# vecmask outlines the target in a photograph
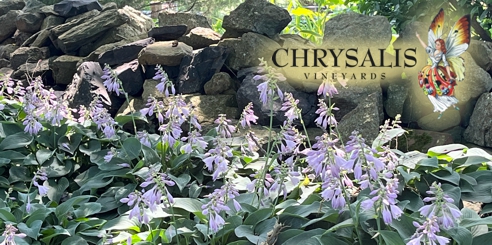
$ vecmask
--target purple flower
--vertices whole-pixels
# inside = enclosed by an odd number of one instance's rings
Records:
[[[17,233],[18,229],[14,226],[11,224],[7,223],[5,226],[5,229],[2,235],[4,237],[4,241],[0,243],[0,245],[14,245],[16,244],[15,239],[15,237],[23,238],[26,237],[26,234],[22,233]]]
[[[452,203],[455,201],[442,191],[441,184],[439,184],[434,182],[430,187],[430,190],[426,193],[435,197],[427,197],[422,200],[425,202],[433,202],[432,204],[426,205],[419,209],[420,214],[425,217],[431,217],[436,216],[438,223],[446,229],[451,228],[455,226],[455,221],[461,217],[461,211]]]
[[[147,224],[150,220],[147,214],[144,209],[144,204],[142,201],[142,197],[140,193],[141,192],[136,191],[129,194],[128,197],[124,198],[121,199],[120,202],[125,203],[129,206],[132,207],[129,214],[129,218],[131,219],[135,217],[139,220],[139,222]]]
[[[43,196],[47,195],[48,193],[49,188],[43,185],[41,185],[36,181],[40,180],[44,182],[43,183],[48,179],[47,174],[43,169],[39,169],[35,174],[32,180],[32,184],[37,187],[40,195]]]
[[[336,88],[333,83],[329,82],[328,80],[324,80],[322,84],[319,87],[317,93],[319,95],[324,95],[322,96],[326,98],[326,94],[327,95],[332,98],[334,94],[338,94],[338,92]]]
[[[186,153],[191,153],[193,150],[193,146],[200,150],[205,150],[208,144],[208,143],[204,141],[203,137],[201,137],[200,133],[196,131],[193,131],[188,133],[189,136],[187,137],[182,137],[182,139],[181,139],[183,142],[188,141],[184,146],[180,149]]]
[[[14,93],[14,89],[13,87],[15,83],[14,82],[10,77],[5,77],[1,80],[0,81],[0,96],[3,96],[5,91],[8,94],[12,94]]]
[[[333,127],[331,126],[336,127],[338,123],[337,122],[332,111],[335,110],[339,110],[338,108],[333,106],[329,107],[328,107],[324,101],[324,100],[320,99],[318,106],[319,106],[318,110],[314,113],[319,114],[319,117],[315,119],[315,123],[320,127],[323,129],[327,129],[328,126]]]
[[[119,97],[120,93],[120,86],[121,82],[117,76],[117,74],[106,64],[105,68],[103,70],[104,73],[102,77],[101,77],[104,81],[103,83],[106,88],[107,88],[108,92],[115,92]]]
[[[429,218],[421,225],[417,222],[414,221],[413,224],[417,229],[410,239],[405,245],[416,245],[425,244],[423,245],[431,244],[438,245],[436,244],[443,245],[450,243],[450,239],[443,236],[436,235],[440,232],[440,230],[436,215]]]
[[[90,116],[92,120],[97,126],[99,130],[102,130],[105,135],[106,138],[110,138],[115,135],[115,122],[114,120],[109,113],[106,108],[105,109],[97,97],[91,104],[90,112]]]
[[[381,186],[377,189],[373,190],[369,195],[374,196],[370,199],[365,200],[361,203],[361,207],[366,210],[374,208],[381,213],[383,220],[386,224],[392,223],[393,219],[398,219],[404,213],[397,205],[398,185],[398,178],[393,178],[385,181],[385,186],[381,182]]]
[[[31,135],[37,135],[39,131],[43,128],[42,124],[35,119],[32,115],[27,115],[25,119],[24,120],[23,125],[25,125],[25,127],[24,132],[28,133]]]
[[[229,162],[231,162],[227,159],[233,156],[232,150],[224,141],[220,140],[215,140],[216,144],[216,147],[211,149],[204,155],[206,157],[203,160],[204,163],[209,172],[213,172],[213,177],[212,175],[214,181],[218,179],[221,175],[227,172],[229,168]]]
[[[176,92],[174,85],[170,79],[169,79],[167,74],[160,65],[157,65],[155,69],[158,70],[153,78],[153,79],[162,81],[157,85],[156,84],[156,88],[160,93],[164,93],[166,97],[170,97],[169,89],[171,90],[171,94],[175,96]]]
[[[285,101],[282,105],[281,110],[284,111],[288,122],[292,122],[296,119],[297,119],[301,116],[301,112],[299,108],[298,109],[297,104],[299,104],[299,100],[294,99],[293,95],[290,93],[286,93],[285,96]]]
[[[216,119],[214,123],[219,125],[215,128],[215,129],[220,136],[224,138],[228,138],[232,137],[232,132],[233,134],[236,130],[237,129],[233,126],[228,124],[231,123],[231,120],[227,119],[225,114],[219,114],[219,118]]]
[[[151,147],[151,144],[149,140],[149,136],[147,132],[137,132],[136,138],[139,139],[140,143],[143,145],[148,146],[146,147]]]
[[[209,216],[209,226],[212,231],[216,233],[220,230],[225,223],[225,220],[221,217],[220,213],[223,211],[230,211],[230,208],[225,204],[229,201],[232,201],[236,211],[241,211],[241,205],[234,199],[239,195],[238,191],[232,183],[233,182],[228,182],[219,189],[215,189],[213,193],[207,195],[204,197],[210,198],[210,201],[202,206],[203,214]]]
[[[256,123],[256,120],[259,118],[255,115],[254,114],[253,108],[253,104],[251,101],[244,109],[241,116],[240,123],[243,128],[246,128],[246,124],[249,127],[251,127],[251,122]]]

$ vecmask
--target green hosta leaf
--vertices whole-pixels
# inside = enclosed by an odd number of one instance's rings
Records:
[[[253,228],[253,225],[239,225],[234,231],[236,236],[240,238],[246,237],[251,243],[255,244],[259,244],[267,239],[267,232],[261,233],[264,235],[262,236],[255,235],[255,232]]]
[[[446,154],[453,151],[461,151],[467,148],[465,145],[459,144],[447,144],[449,145],[445,145],[432,147],[428,150],[428,154],[432,154],[429,156],[435,156],[443,154]]]
[[[346,245],[350,245],[350,244],[338,238],[333,234],[329,233],[326,233],[328,234],[314,236],[303,243],[305,245],[322,245],[329,244]],[[392,243],[388,243],[386,244],[390,244]]]
[[[315,236],[322,235],[327,231],[324,229],[317,228],[317,229],[306,231],[303,232],[287,240],[283,243],[281,244],[286,245],[298,245],[306,243],[304,242]]]
[[[5,208],[0,208],[0,219],[4,221],[13,222],[11,223],[16,223],[17,221],[15,217],[11,212],[9,209]]]
[[[148,165],[151,165],[155,163],[160,162],[160,160],[161,160],[159,156],[155,150],[148,147],[144,145],[142,145],[142,151],[144,155],[145,160]]]
[[[36,157],[37,163],[41,164],[45,163],[45,162],[53,156],[56,151],[51,151],[47,149],[40,149],[35,153]],[[39,164],[35,164],[37,165]]]
[[[270,218],[271,215],[273,210],[270,208],[266,208],[264,209],[260,209],[252,213],[245,219],[243,224],[246,225],[255,225],[262,221],[267,219]]]
[[[63,195],[66,189],[69,185],[69,182],[67,178],[63,177],[56,182],[52,179],[49,179],[48,184],[49,188],[48,193],[47,195],[50,200],[58,203]]]
[[[489,244],[489,243],[492,239],[492,232],[489,232],[487,233],[473,238],[472,245],[482,245]]]
[[[188,198],[174,198],[174,202],[173,207],[176,208],[180,208],[194,214],[200,218],[201,220],[205,220],[208,218],[204,215],[203,215],[201,206],[204,204],[202,203],[196,199]]]
[[[27,157],[23,154],[19,152],[11,150],[3,150],[5,151],[0,151],[0,157],[12,160],[22,160],[26,158]]]
[[[453,171],[449,172],[444,170],[441,170],[434,173],[430,173],[430,174],[438,179],[447,181],[455,185],[458,185],[460,180],[460,175],[457,173]]]
[[[79,146],[79,150],[83,153],[87,155],[91,155],[93,153],[101,150],[101,142],[98,140],[91,139],[91,140],[87,142],[82,144]]]
[[[24,233],[28,236],[36,240],[37,240],[43,221],[41,220],[37,220],[33,222],[32,222],[30,227],[29,227],[24,223],[22,223],[18,224],[17,228],[18,228],[20,232]]]
[[[462,213],[460,225],[462,227],[467,228],[469,227],[465,227],[462,225],[463,219],[470,219],[481,220],[481,217],[474,211],[468,208],[463,208],[461,211]],[[483,224],[481,225],[471,226],[470,231],[473,237],[475,237],[484,234],[488,232],[488,228],[487,224]]]
[[[29,217],[26,222],[26,223],[28,226],[32,226],[36,221],[40,220],[42,221],[46,219],[46,217],[53,212],[53,209],[41,208],[42,209],[38,209],[31,213]]]
[[[56,207],[55,212],[56,217],[60,220],[61,220],[69,214],[67,213],[73,211],[73,207],[78,204],[82,202],[86,202],[93,196],[87,195],[83,195],[85,196],[78,196],[70,198],[70,199]]]
[[[62,162],[57,158],[59,157],[52,157],[43,164],[43,168],[46,172],[48,177],[50,178],[57,177],[61,177],[67,175],[72,169],[73,165],[72,161],[66,160]]]
[[[439,163],[437,158],[436,157],[432,157],[432,158],[423,159],[418,162],[417,164],[417,168],[422,167],[429,167],[434,169],[439,167],[438,163]]]
[[[5,166],[11,162],[11,160],[6,158],[0,158],[0,167],[1,167]]]
[[[134,219],[129,219],[128,216],[121,216],[109,221],[105,224],[102,226],[101,230],[133,230],[137,232],[140,232],[140,224]]]
[[[127,138],[123,143],[123,148],[128,158],[128,160],[131,160],[136,158],[139,157],[142,147],[142,145],[138,139],[131,137],[133,138]]]
[[[405,207],[408,209],[414,212],[417,212],[424,204],[420,196],[416,193],[408,189],[404,189],[399,198],[400,201],[408,200],[409,202],[409,204]]]
[[[390,226],[394,228],[398,232],[400,236],[404,239],[410,238],[415,232],[416,228],[413,224],[414,219],[406,215],[403,215],[398,219],[393,220]]]
[[[473,237],[471,232],[465,228],[461,227],[454,227],[444,231],[449,235],[450,237],[460,245],[471,245]]]
[[[63,240],[64,241],[60,244],[63,245],[73,245],[75,244],[80,245],[84,245],[89,244],[86,241],[86,240],[79,236],[75,235],[76,236],[73,236]]]
[[[399,234],[393,231],[383,230],[382,229],[379,233],[383,239],[386,243],[386,244],[397,245],[405,245],[404,241],[402,239],[399,235]]]
[[[467,157],[456,159],[455,158],[454,162],[457,166],[458,164],[458,168],[461,168],[474,165],[482,165],[483,163],[490,162],[490,159],[480,156],[467,156]]]
[[[52,228],[44,230],[41,233],[43,234],[43,238],[40,240],[47,244],[50,244],[51,239],[52,239],[58,236],[70,236],[70,235],[69,231],[59,226],[55,226],[55,228]]]
[[[420,178],[420,174],[416,172],[411,171],[409,172],[405,171],[403,167],[401,166],[397,167],[397,169],[400,173],[404,179],[405,181],[405,183],[407,183],[414,179],[418,179]]]
[[[287,207],[283,212],[283,213],[287,213],[294,214],[304,217],[305,217],[311,214],[312,213],[318,213],[320,209],[321,205],[320,202],[316,201],[308,205],[299,205]]]
[[[75,150],[76,151],[80,144],[83,136],[82,134],[76,133],[78,134],[74,134],[69,137],[65,136],[61,137],[58,141],[58,148],[70,153],[70,154],[74,154]]]
[[[4,140],[0,142],[0,151],[24,147],[28,145],[33,141],[34,137],[24,132],[20,132],[15,134],[7,136]]]
[[[474,192],[468,192],[462,193],[463,200],[470,201],[486,203],[492,203],[492,182],[490,181],[492,178],[492,171],[489,170],[485,171],[480,171],[464,174],[470,177],[475,179],[477,183],[474,187]]]
[[[174,169],[180,167],[184,162],[190,158],[190,154],[182,154],[172,160],[171,161],[171,167]]]
[[[182,174],[178,177],[176,177],[172,175],[168,175],[176,184],[178,187],[180,191],[182,191],[184,187],[188,184],[191,179],[191,176],[188,174]]]
[[[354,223],[352,218],[348,218],[350,219],[344,220],[344,221],[333,226],[329,229],[326,231],[332,232],[342,228],[345,228],[354,226]]]
[[[26,167],[20,166],[11,166],[11,167],[9,170],[9,176],[8,176],[10,183],[19,182],[19,181],[24,182],[28,182],[32,179],[29,177],[31,174],[32,173],[28,173],[28,171]]]
[[[100,213],[102,206],[100,203],[96,203],[92,202],[90,203],[85,203],[83,204],[78,208],[74,211],[75,217],[80,218],[85,218],[94,214]]]
[[[138,120],[143,121],[148,123],[147,118],[137,111],[137,112],[134,113],[129,115],[119,115],[115,117],[115,122],[116,122],[121,126],[122,126],[129,122],[132,122],[133,118],[137,121]]]
[[[21,123],[5,122],[5,121],[0,123],[0,138],[5,138],[11,135],[18,133],[24,132],[24,130],[22,125]]]

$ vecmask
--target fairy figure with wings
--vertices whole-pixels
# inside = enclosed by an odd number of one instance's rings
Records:
[[[440,112],[438,119],[442,117],[443,112],[452,105],[456,110],[460,110],[455,104],[459,103],[454,95],[456,83],[456,81],[463,81],[465,69],[464,59],[459,56],[468,48],[470,41],[470,16],[466,15],[460,18],[448,34],[446,41],[442,37],[444,22],[444,12],[442,7],[439,12],[435,17],[428,31],[428,44],[422,41],[418,32],[416,35],[422,45],[425,49],[429,56],[428,63],[418,74],[418,78],[420,86],[428,97],[434,108],[434,112]]]

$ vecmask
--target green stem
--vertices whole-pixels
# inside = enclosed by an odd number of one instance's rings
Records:
[[[273,148],[271,142],[272,137],[273,119],[273,95],[269,95],[269,107],[270,111],[269,134],[267,146],[267,154],[265,157],[266,160],[263,169],[261,177],[257,183],[258,190],[257,190],[259,193],[258,208],[260,208],[261,202],[263,198],[263,194],[264,192],[259,190],[260,186],[263,185],[266,178],[266,174],[270,166],[269,161],[272,150],[271,148]]]
[[[309,148],[313,148],[312,147],[309,136],[307,130],[307,129],[302,118],[302,116],[300,116],[300,121],[303,127],[304,132],[306,135],[307,140]]]
[[[167,200],[170,206],[170,209],[171,213],[174,226],[176,234],[177,244],[179,245],[180,243],[178,231],[176,223],[175,215],[174,213],[173,206],[168,198]]]
[[[134,113],[135,113],[134,108],[131,107],[130,104],[129,98],[127,93],[125,91],[124,93],[126,100],[127,103],[131,113],[131,115],[134,131],[135,136],[137,133],[136,122],[135,124]],[[121,87],[123,87],[122,85],[121,83]]]
[[[359,221],[358,218],[358,213],[354,212],[351,206],[351,203],[349,198],[348,197],[347,193],[346,188],[341,179],[339,179],[340,183],[340,184],[342,187],[343,195],[346,202],[348,206],[350,214],[353,220],[355,218],[354,224],[355,228],[354,226],[357,236],[358,240],[359,240],[359,244],[362,245],[362,241],[360,232],[358,228]]]
[[[378,242],[378,245],[382,245],[382,243],[383,245],[382,240],[380,236],[381,226],[380,221],[380,217],[382,217],[382,216],[381,212],[378,212],[378,216],[376,220],[377,224],[378,234],[377,232],[378,236],[377,238]]]

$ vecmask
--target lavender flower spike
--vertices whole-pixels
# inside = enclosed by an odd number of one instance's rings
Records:
[[[4,241],[0,243],[0,245],[14,245],[16,244],[15,239],[15,237],[23,238],[26,237],[26,234],[22,233],[17,233],[18,229],[14,226],[11,224],[6,224],[5,229],[2,235],[3,237],[4,235]]]
[[[107,88],[108,92],[115,92],[119,97],[120,93],[120,86],[121,82],[117,76],[117,74],[106,64],[105,68],[103,70],[104,73],[102,77],[100,78],[104,79],[103,85]]]

